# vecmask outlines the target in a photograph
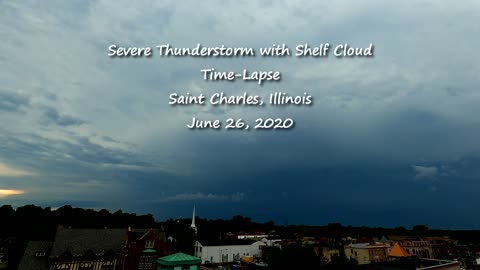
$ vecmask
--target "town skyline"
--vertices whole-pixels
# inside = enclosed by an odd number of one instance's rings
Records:
[[[227,217],[204,217],[200,215],[193,209],[194,215],[196,220],[209,221],[221,220],[223,221],[234,220],[237,218],[245,219],[256,224],[269,224],[280,227],[287,226],[300,226],[317,227],[334,226],[348,228],[350,227],[355,228],[362,228],[362,227],[374,229],[375,228],[405,230],[404,232],[413,231],[417,228],[421,227],[425,230],[440,231],[480,231],[480,229],[458,229],[452,228],[430,227],[426,224],[420,224],[420,223],[411,225],[399,224],[391,226],[383,226],[376,224],[367,225],[363,224],[341,224],[343,223],[333,221],[320,224],[286,223],[277,222],[274,220],[255,220],[255,219],[245,215],[237,214]],[[169,217],[162,219],[158,219],[151,213],[137,213],[127,212],[120,209],[110,210],[112,209],[100,209],[76,207],[71,205],[65,205],[58,207],[53,207],[29,204],[24,206],[2,205],[0,208],[9,209],[10,207],[16,212],[20,208],[26,208],[31,207],[54,212],[60,209],[69,209],[68,211],[76,210],[85,211],[92,211],[95,213],[100,213],[104,211],[107,211],[109,215],[132,215],[138,217],[152,217],[152,221],[156,223],[162,223],[168,221],[192,221],[192,211],[189,216],[183,216]]]
[[[475,214],[480,206],[480,119],[479,69],[480,55],[477,51],[480,35],[476,22],[480,9],[479,1],[467,0],[460,4],[426,0],[415,0],[408,5],[390,2],[341,0],[337,1],[275,1],[244,4],[236,2],[154,1],[143,2],[83,1],[40,2],[30,1],[0,1],[0,178],[0,204],[52,206],[73,205],[77,207],[152,214],[159,220],[190,215],[194,203],[201,217],[222,218],[240,215],[261,221],[273,220],[279,224],[344,224],[391,227],[424,224],[430,228],[480,229],[480,217]],[[235,57],[159,56],[157,48],[151,56],[110,57],[109,47],[140,48],[169,44],[174,48],[194,48],[198,44],[214,48],[265,48],[286,43],[292,51],[299,44],[308,44],[322,54],[321,45],[331,43],[329,56],[275,57]],[[258,105],[169,104],[171,93],[212,96],[220,92],[236,101],[258,96]],[[336,57],[333,53],[342,43],[362,50],[368,57]],[[221,129],[188,129],[192,119],[219,121]],[[231,73],[232,80],[210,80],[205,69]],[[243,69],[251,76],[265,76],[264,81],[242,80]],[[301,104],[277,104],[284,94]],[[264,127],[278,120],[282,123],[278,129]],[[258,119],[263,123],[262,128],[254,128]],[[119,52],[125,54],[135,51],[124,49]],[[225,129],[229,120],[233,129]]]

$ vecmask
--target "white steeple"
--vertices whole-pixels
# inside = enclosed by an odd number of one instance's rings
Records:
[[[192,218],[192,223],[190,227],[192,229],[195,231],[195,236],[197,233],[197,228],[195,224],[195,206],[194,204]]]

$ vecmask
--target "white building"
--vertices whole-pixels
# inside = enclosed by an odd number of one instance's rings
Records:
[[[282,240],[283,239],[274,239],[264,238],[261,240],[264,244],[265,243],[266,246],[271,247],[277,247],[281,249],[281,244],[280,244]]]
[[[255,241],[255,242],[244,240],[240,240],[234,242],[229,243],[221,244],[223,243],[207,244],[203,245],[198,241],[195,242],[195,256],[201,259],[203,264],[208,264],[225,263],[232,262],[239,259],[243,256],[261,257],[262,248],[267,245],[261,241]]]
[[[238,236],[237,234],[237,239],[242,240],[259,240],[270,236],[266,234],[239,234]]]

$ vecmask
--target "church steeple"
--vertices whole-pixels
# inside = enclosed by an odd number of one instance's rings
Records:
[[[195,231],[195,236],[197,233],[197,228],[195,224],[195,206],[194,204],[192,218],[192,223],[190,227],[192,229]]]

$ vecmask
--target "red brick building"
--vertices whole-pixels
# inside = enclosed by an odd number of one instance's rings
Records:
[[[166,240],[163,229],[133,230],[130,227],[127,232],[127,239],[120,253],[119,262],[116,269],[125,270],[156,270],[156,260],[160,257],[168,255]]]

